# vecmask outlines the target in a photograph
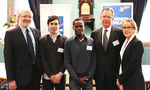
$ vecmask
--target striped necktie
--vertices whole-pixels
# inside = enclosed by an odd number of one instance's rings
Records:
[[[31,37],[29,33],[29,31],[30,30],[26,29],[26,34],[27,40],[29,51],[31,55],[32,59],[32,62],[34,65],[35,61],[34,50],[32,41]]]

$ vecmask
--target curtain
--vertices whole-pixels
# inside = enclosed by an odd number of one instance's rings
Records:
[[[40,4],[52,4],[52,0],[28,0],[30,8],[33,13],[33,18],[35,25],[36,28],[40,30]]]
[[[134,20],[137,24],[137,26],[140,27],[141,20],[142,18],[143,12],[146,6],[147,2],[147,0],[121,0],[121,2],[133,2],[133,18]],[[138,29],[139,29],[140,28],[138,28]]]

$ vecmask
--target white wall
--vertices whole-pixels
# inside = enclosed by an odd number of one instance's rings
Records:
[[[147,6],[144,13],[143,12],[143,17],[141,23],[141,25],[139,31],[138,37],[142,42],[146,44],[150,44],[150,22],[149,24],[150,18],[150,0],[147,1]]]
[[[3,39],[4,39],[5,32],[7,28],[2,26],[7,22],[7,0],[3,0],[0,4],[0,13],[1,11],[0,18],[0,38]]]

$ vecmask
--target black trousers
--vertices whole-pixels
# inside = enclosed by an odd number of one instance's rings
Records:
[[[60,81],[60,84],[53,84],[51,80],[45,80],[43,77],[43,84],[44,90],[54,90],[54,86],[55,88],[55,90],[65,90],[66,80],[66,75],[63,75]]]
[[[95,78],[96,90],[119,90],[119,89],[116,84],[116,80],[114,76],[113,80],[112,77],[110,77],[105,74],[104,80],[100,82],[97,78],[96,80]]]
[[[36,68],[36,65],[33,65],[32,70],[32,74],[31,79],[28,85],[24,86],[23,85],[19,85],[19,82],[17,85],[17,90],[40,90],[40,83],[41,77],[38,72]]]

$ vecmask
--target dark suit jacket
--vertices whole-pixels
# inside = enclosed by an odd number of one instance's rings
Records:
[[[123,42],[125,38],[123,34],[121,29],[114,26],[112,26],[111,29],[109,40],[107,47],[106,53],[102,44],[102,27],[93,31],[91,34],[91,36],[94,40],[95,47],[96,49],[97,65],[97,66],[94,78],[96,81],[100,82],[104,81],[104,77],[110,80],[111,81],[115,82],[116,80],[116,75],[119,68],[119,62],[118,60],[119,56],[119,52]],[[115,45],[112,43],[116,43],[114,42],[119,42],[119,44]]]
[[[136,36],[130,41],[124,52],[122,60],[122,73],[119,77],[118,79],[119,79],[120,84],[123,84],[124,90],[145,90],[144,85],[144,80],[141,67],[142,57],[144,49],[143,48],[142,42],[137,39]]]
[[[62,35],[59,35],[56,40],[54,44],[52,40],[50,37],[50,35],[46,35],[42,37],[40,39],[40,53],[42,65],[44,71],[50,78],[53,74],[54,75],[60,72],[64,73],[65,69],[64,62],[64,53],[58,52],[58,48],[60,48],[64,49],[64,46],[65,40],[68,38]]]
[[[28,46],[25,39],[20,27],[16,27],[18,28],[15,28],[6,32],[5,38],[4,53],[4,57],[6,70],[7,76],[7,80],[10,81],[16,80],[16,83],[19,83],[21,85],[27,85],[31,79],[32,67],[33,63],[32,65],[32,60],[31,56],[29,52]],[[39,70],[40,70],[40,64],[38,58],[38,43],[40,35],[40,31],[36,29],[31,28],[31,30],[34,36],[36,45],[36,65]]]

